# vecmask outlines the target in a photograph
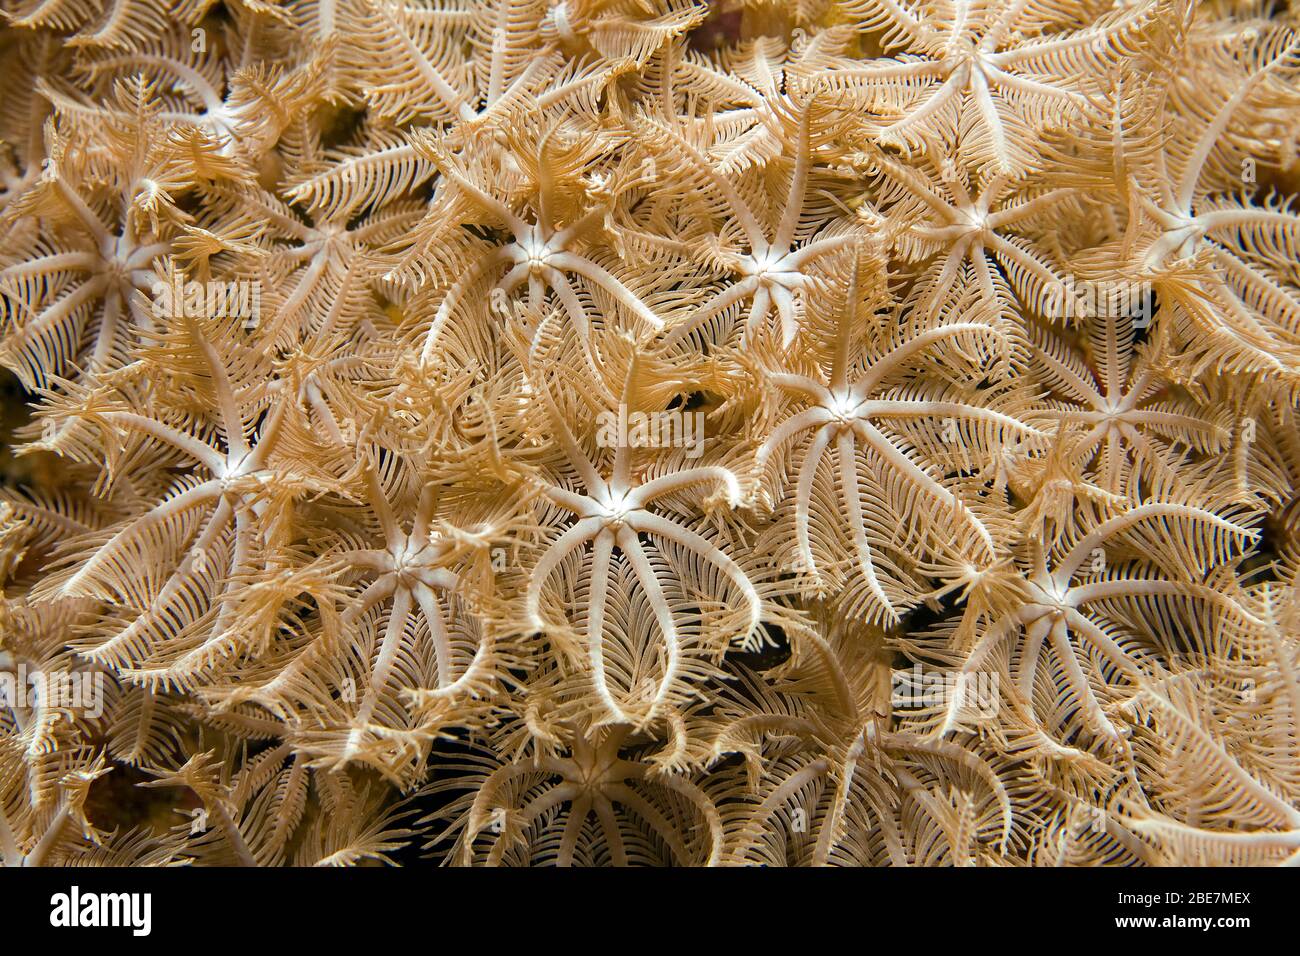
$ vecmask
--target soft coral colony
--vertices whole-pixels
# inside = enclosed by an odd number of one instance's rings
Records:
[[[19,475],[0,490],[0,855],[5,863],[339,864],[431,858],[458,865],[1164,865],[1300,862],[1300,416],[1300,214],[1294,204],[1300,124],[1300,23],[1293,8],[1254,0],[741,0],[709,6],[687,0],[4,0],[0,66],[0,357],[31,405],[15,437]],[[164,803],[161,825],[112,812],[126,790]],[[58,690],[93,687],[95,707]]]

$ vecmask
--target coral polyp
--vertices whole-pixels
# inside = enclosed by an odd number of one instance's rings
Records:
[[[8,385],[0,497],[0,857],[5,864],[344,865],[425,860],[452,865],[1236,865],[1300,862],[1300,234],[1300,20],[1272,0],[813,0],[254,0],[0,3],[0,360]],[[105,795],[113,780],[154,813],[122,813]]]

